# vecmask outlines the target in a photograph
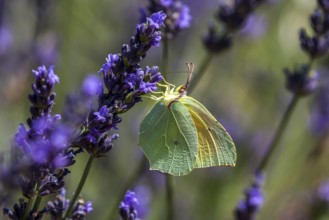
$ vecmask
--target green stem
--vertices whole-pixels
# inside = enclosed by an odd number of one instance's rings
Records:
[[[28,203],[24,213],[23,220],[26,220],[28,217],[31,211],[32,205],[34,202],[35,195],[37,194],[38,190],[38,184],[35,184],[33,192],[34,192],[33,196],[28,200]]]
[[[167,174],[165,175],[166,179],[166,193],[167,211],[167,219],[173,220],[174,218],[174,209],[173,192],[173,176],[169,174]]]
[[[32,205],[34,196],[28,200],[28,203],[24,213],[23,220],[26,220],[30,212]]]
[[[163,43],[162,58],[163,64],[162,62],[163,71],[161,71],[162,73],[163,78],[166,80],[167,80],[167,75],[168,77],[167,71],[169,60],[169,45],[167,37],[164,37],[163,39]]]
[[[90,156],[86,166],[83,174],[80,181],[78,186],[72,199],[71,199],[69,207],[66,213],[65,218],[69,218],[70,217],[72,213],[73,207],[84,185],[88,175],[91,168],[94,157],[92,156]]]
[[[40,195],[38,195],[35,202],[34,203],[33,210],[36,212],[38,209],[40,205],[42,198]]]
[[[208,66],[212,59],[213,55],[214,54],[208,53],[204,59],[202,61],[200,65],[199,69],[196,73],[196,74],[193,79],[188,89],[189,93],[193,93],[192,92],[195,88],[197,84],[205,74],[206,71]]]
[[[138,181],[138,179],[142,177],[144,173],[147,162],[147,160],[144,156],[138,165],[137,169],[133,173],[133,174],[129,179],[121,190],[119,195],[117,198],[117,200],[110,211],[108,219],[110,220],[115,219],[117,219],[119,205],[128,189],[132,187],[132,185]]]
[[[291,117],[292,113],[296,106],[298,102],[299,98],[298,96],[294,95],[291,100],[281,120],[273,138],[265,155],[262,160],[257,169],[257,171],[261,171],[264,170],[268,162],[284,132]]]

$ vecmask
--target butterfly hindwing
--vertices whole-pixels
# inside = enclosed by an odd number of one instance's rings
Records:
[[[159,100],[154,106],[141,123],[139,135],[139,144],[143,149],[146,156],[150,162],[150,169],[157,170],[177,176],[184,175],[190,172],[193,168],[197,157],[198,143],[197,132],[192,118],[188,109],[180,102],[172,102],[168,108],[162,100]]]
[[[228,166],[235,166],[236,158],[236,153],[235,146],[230,136],[226,130],[203,105],[194,99],[188,96],[183,96],[180,100],[188,109],[192,118],[197,129],[198,141],[198,153],[196,161],[194,168],[200,168],[223,165]]]

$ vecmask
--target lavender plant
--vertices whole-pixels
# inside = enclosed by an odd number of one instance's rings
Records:
[[[102,84],[91,82],[94,89],[98,94],[98,106],[96,110],[90,109],[90,113],[82,123],[81,130],[73,139],[73,133],[66,125],[57,123],[61,119],[60,115],[50,115],[55,97],[53,90],[54,85],[59,82],[59,77],[54,73],[53,66],[48,69],[44,66],[39,67],[34,73],[36,78],[35,82],[32,86],[34,93],[28,97],[32,105],[30,109],[31,116],[27,119],[28,131],[22,123],[14,140],[14,149],[16,160],[20,164],[14,164],[21,169],[18,177],[23,195],[29,200],[26,202],[22,199],[14,207],[14,212],[5,207],[4,212],[12,219],[41,219],[44,213],[49,211],[50,215],[55,219],[69,218],[74,219],[84,219],[85,214],[92,210],[90,203],[85,204],[82,199],[76,201],[81,191],[88,174],[93,159],[103,156],[112,149],[113,141],[118,138],[118,134],[111,134],[112,130],[117,128],[122,119],[119,115],[126,112],[141,100],[141,96],[156,90],[156,84],[162,77],[156,66],[142,69],[139,63],[146,55],[151,46],[158,46],[161,39],[159,30],[165,18],[165,14],[159,12],[151,15],[144,23],[137,25],[135,35],[131,39],[130,44],[122,45],[122,54],[110,54],[100,71],[103,75],[104,82],[107,92],[103,91]],[[90,154],[90,158],[74,196],[70,202],[65,199],[64,178],[69,172],[67,167],[73,165],[76,154],[83,150]],[[58,191],[62,190],[56,201],[48,203],[48,208],[38,210],[42,197]]]
[[[37,215],[40,220],[45,210],[38,211],[41,200],[44,196],[54,193],[64,186],[64,178],[69,172],[67,167],[74,164],[75,151],[68,148],[68,144],[73,132],[66,127],[58,123],[60,119],[60,115],[52,115],[51,112],[55,97],[55,93],[52,91],[55,84],[59,82],[59,78],[54,72],[51,66],[48,70],[45,66],[41,66],[37,70],[33,71],[35,75],[35,81],[32,87],[33,93],[28,96],[31,103],[30,112],[31,116],[27,120],[28,130],[22,123],[20,126],[13,142],[13,149],[15,154],[12,162],[15,167],[10,169],[19,170],[17,178],[22,191],[23,196],[27,198],[27,202],[20,198],[19,205],[14,205],[15,213],[6,208],[4,211],[11,219],[32,219]]]
[[[55,95],[54,88],[59,82],[59,78],[52,67],[41,66],[33,72],[35,77],[29,97],[30,105],[30,115],[25,125],[21,124],[12,142],[10,159],[4,154],[0,154],[0,205],[3,209],[5,219],[105,219],[116,219],[117,214],[123,219],[143,219],[139,208],[144,205],[145,195],[126,190],[140,184],[148,184],[152,192],[151,214],[147,219],[207,219],[230,218],[226,210],[232,210],[240,184],[245,184],[245,173],[249,172],[251,162],[254,158],[246,158],[241,152],[244,143],[237,145],[239,153],[237,167],[231,170],[220,169],[203,171],[195,171],[187,177],[176,179],[166,178],[166,188],[154,171],[146,171],[147,162],[136,156],[136,161],[126,161],[133,154],[131,149],[133,140],[123,140],[122,147],[117,147],[118,132],[127,134],[137,126],[141,119],[134,112],[136,104],[141,102],[144,96],[151,93],[156,95],[157,85],[163,78],[162,74],[167,74],[170,56],[168,44],[175,40],[183,40],[176,37],[184,29],[190,27],[193,10],[192,2],[183,3],[177,0],[151,0],[144,13],[142,23],[136,26],[136,32],[127,44],[122,45],[121,52],[109,54],[100,69],[98,75],[91,75],[86,78],[78,92],[72,93],[67,97],[62,115],[54,114],[53,103],[60,103],[62,94],[59,89]],[[316,10],[310,17],[313,32],[312,36],[305,30],[301,30],[299,35],[300,46],[308,57],[307,61],[290,68],[285,68],[286,86],[292,97],[264,154],[254,173],[254,178],[250,186],[246,188],[233,213],[235,219],[257,219],[259,212],[263,206],[276,206],[278,197],[284,210],[290,210],[290,204],[286,204],[282,194],[272,197],[265,196],[271,189],[263,189],[265,174],[271,176],[269,167],[282,138],[287,132],[287,126],[302,98],[315,94],[311,107],[310,123],[313,131],[321,141],[321,146],[310,153],[315,160],[309,161],[308,166],[326,156],[328,118],[327,109],[327,82],[322,78],[326,73],[315,68],[315,63],[325,56],[329,46],[328,35],[328,18],[329,4],[327,0],[318,0]],[[204,83],[201,78],[210,64],[213,57],[231,48],[236,41],[234,37],[241,30],[257,8],[267,1],[233,0],[230,5],[221,5],[216,17],[219,22],[220,30],[213,22],[209,27],[208,33],[202,39],[208,54],[206,58],[196,65],[199,69],[188,92],[191,93],[198,83]],[[234,113],[240,123],[241,113],[250,118],[249,108],[244,102],[242,113],[236,109],[235,101],[252,99],[251,88],[233,83],[242,79],[244,85],[250,83],[249,74],[254,74],[253,61],[248,59],[250,70],[246,69],[240,75],[221,76],[227,87],[221,89],[221,85],[214,77],[206,92],[216,91],[218,98],[209,100],[211,110],[218,110],[214,117],[226,117],[226,112],[219,108],[217,104],[226,105],[227,111]],[[33,62],[54,63],[57,51],[41,46],[40,36],[46,32],[50,19],[49,2],[35,1],[33,9],[37,13],[35,27],[35,37],[27,38],[25,48],[33,48]],[[66,30],[78,33],[84,38],[78,28],[77,21],[91,30],[101,27],[107,31],[110,21],[99,21],[94,23],[89,12],[82,16],[77,13],[83,6],[68,2],[62,2],[71,19],[64,19],[66,24],[73,24]],[[328,217],[327,194],[327,182],[323,183],[312,197],[309,205],[310,219],[324,218]],[[96,50],[103,36],[99,31],[95,31],[95,36],[86,38],[93,44],[90,57],[78,61],[70,54],[60,60],[59,68],[61,73],[70,72],[62,62],[79,63],[73,68],[85,68],[90,60],[98,62]],[[161,68],[154,66],[143,66],[141,63],[149,52],[149,48],[163,44],[163,64]],[[4,63],[1,49],[3,34],[5,7],[15,8],[12,1],[0,1],[0,67]],[[118,152],[127,146],[129,150],[123,152],[128,156],[120,159],[127,169],[123,170],[122,165],[117,166]],[[63,38],[61,50],[66,50],[67,45],[76,43],[62,31]],[[68,176],[77,170],[82,170],[83,174],[79,182],[72,179],[70,184]],[[128,130],[122,129],[123,114],[128,118],[131,113]],[[118,26],[131,17],[127,14],[114,22]],[[84,154],[90,157],[83,170],[80,166]],[[270,219],[279,218],[277,213],[283,212],[276,207],[275,214],[266,216]],[[235,50],[233,65],[242,64]],[[93,203],[89,202],[91,192],[97,196]],[[21,198],[11,196],[20,188]],[[88,175],[93,165],[95,180]],[[197,94],[203,98],[202,103],[208,99],[207,94]],[[234,99],[227,101],[226,94],[233,94]],[[67,73],[60,78],[62,83],[69,77]],[[274,110],[267,113],[274,122]],[[106,5],[106,14],[114,8]],[[110,33],[112,37],[120,31],[120,27],[116,31]],[[87,179],[88,190],[82,190]],[[254,129],[258,129],[257,122],[253,122]],[[121,195],[120,190],[125,190],[126,196]],[[201,16],[210,16],[208,11]],[[240,97],[239,91],[247,95]],[[87,194],[86,201],[81,194]],[[313,177],[318,175],[315,168]],[[28,83],[20,83],[18,88]],[[187,62],[183,59],[174,62]],[[0,101],[1,108],[6,105]],[[305,172],[305,179],[310,176]],[[108,209],[113,205],[115,210]],[[245,138],[251,139],[250,134]]]

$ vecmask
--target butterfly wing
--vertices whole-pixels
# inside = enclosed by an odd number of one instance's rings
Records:
[[[197,132],[192,118],[187,108],[181,102],[173,102],[169,108],[165,105],[164,101],[160,99],[142,121],[139,132],[139,144],[142,148],[146,156],[150,162],[150,170],[157,170],[177,176],[185,175],[193,169],[197,155],[197,149],[198,145]]]
[[[228,166],[235,166],[236,158],[236,149],[231,137],[225,129],[214,117],[201,103],[194,99],[188,96],[183,96],[180,100],[188,109],[191,115],[197,129],[198,139],[198,153],[196,161],[194,168],[200,168],[223,165]]]

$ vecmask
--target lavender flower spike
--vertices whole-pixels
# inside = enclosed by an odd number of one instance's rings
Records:
[[[87,118],[83,123],[81,134],[75,139],[72,146],[85,149],[88,153],[94,157],[100,157],[112,149],[113,141],[118,138],[118,134],[112,132],[122,120],[119,115],[128,111],[137,103],[141,101],[142,96],[157,89],[156,83],[163,79],[157,66],[141,68],[139,62],[146,56],[146,52],[153,46],[157,46],[161,39],[160,27],[164,25],[165,14],[161,12],[153,13],[144,23],[136,25],[136,33],[131,39],[129,44],[122,45],[122,54],[109,54],[99,72],[103,74],[103,79],[105,88],[97,89],[100,93],[98,99],[98,109],[90,112]]]
[[[55,93],[52,92],[52,91],[54,87],[55,83],[59,83],[59,78],[54,72],[54,67],[52,66],[48,69],[44,66],[40,66],[37,70],[33,70],[33,72],[35,76],[35,82],[32,86],[33,91],[34,93],[30,95],[29,94],[29,99],[32,104],[31,109],[30,107],[31,118],[34,119],[39,117],[43,115],[44,114],[49,114],[53,105],[53,102],[55,98]]]
[[[74,152],[68,149],[69,141],[72,135],[72,131],[65,126],[59,123],[61,115],[51,115],[51,110],[54,102],[55,94],[53,91],[54,84],[59,82],[59,78],[54,72],[52,66],[48,69],[44,66],[40,66],[37,71],[33,71],[35,76],[35,81],[32,86],[33,92],[29,97],[31,104],[30,110],[31,116],[27,120],[28,128],[21,123],[13,141],[15,156],[13,159],[18,167],[24,167],[28,172],[21,173],[22,177],[21,186],[24,196],[28,198],[33,198],[35,191],[34,186],[39,185],[38,196],[44,196],[57,191],[64,185],[63,177],[69,173],[66,167],[74,164]]]
[[[235,212],[235,219],[238,220],[251,220],[255,219],[255,217],[259,209],[260,209],[264,202],[264,197],[262,192],[261,189],[264,179],[264,177],[262,173],[258,172],[255,174],[255,178],[253,183],[245,192],[245,198],[241,200],[240,201],[237,206]]]

